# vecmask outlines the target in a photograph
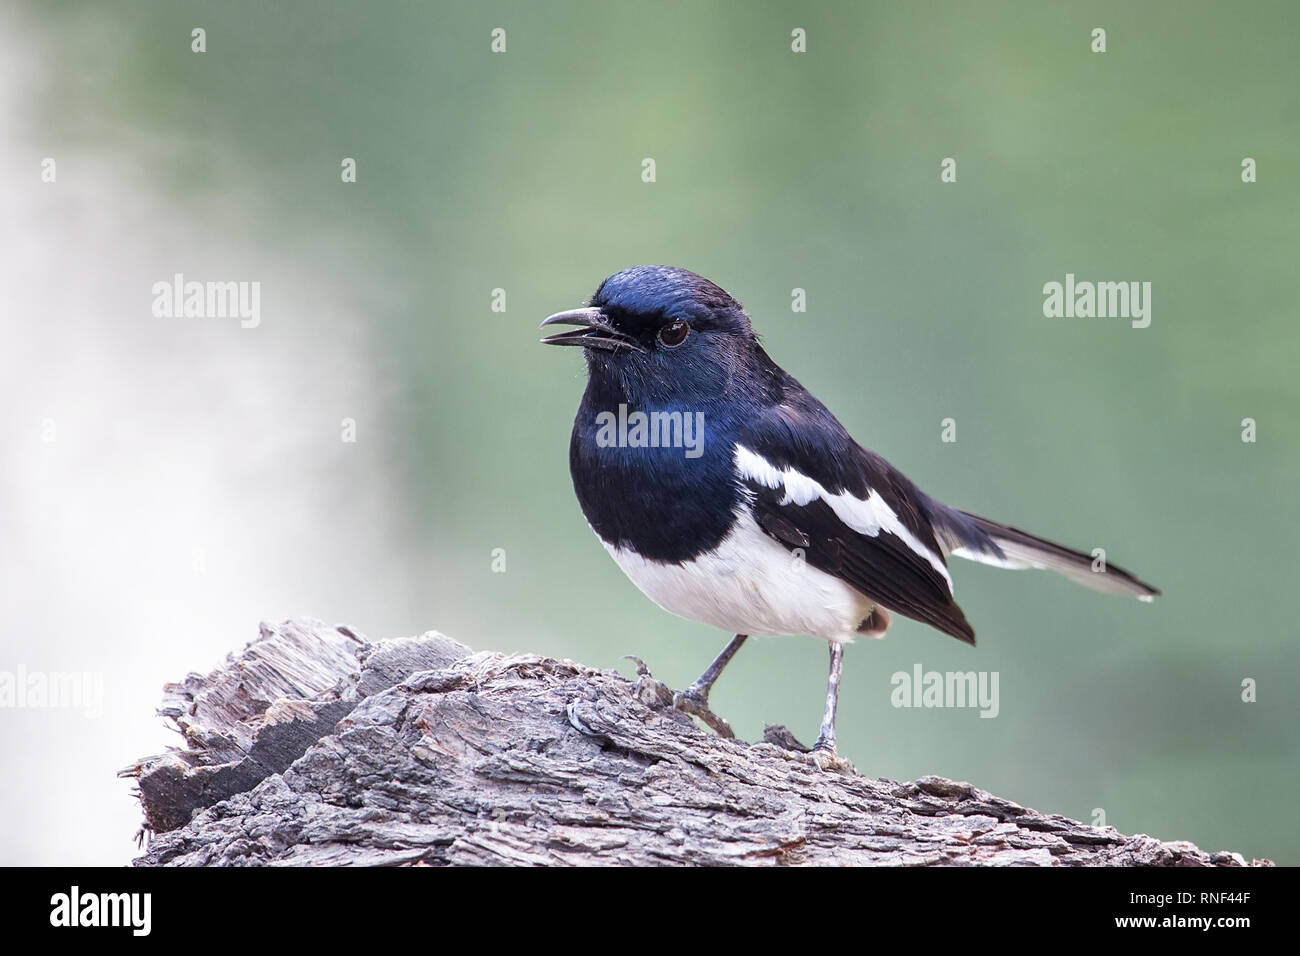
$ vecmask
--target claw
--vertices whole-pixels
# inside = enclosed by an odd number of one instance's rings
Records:
[[[816,748],[804,755],[805,759],[821,770],[849,774],[856,774],[856,770],[849,760],[839,755],[832,745],[831,747]]]
[[[635,662],[638,679],[633,688],[633,693],[640,701],[653,709],[657,709],[670,706],[681,712],[698,718],[722,738],[734,738],[734,733],[728,722],[710,710],[707,703],[707,694],[701,694],[694,685],[684,691],[674,691],[653,677],[649,669],[641,659],[633,655],[624,655],[623,659]]]
[[[838,754],[834,737],[827,738],[819,736],[813,747],[806,755],[806,759],[821,770],[843,773],[857,773],[852,763]]]
[[[765,725],[764,741],[790,752],[793,758],[816,767],[821,770],[853,774],[857,771],[851,762],[839,755],[833,741],[819,738],[812,748],[805,747],[784,725]]]
[[[622,659],[629,660],[635,663],[636,667],[636,671],[639,677],[645,677],[650,676],[650,672],[643,660],[636,656],[630,655],[623,655]]]
[[[648,707],[657,708],[671,705],[673,700],[673,691],[664,684],[653,677],[649,669],[641,659],[632,655],[624,655],[624,659],[635,662],[638,678],[633,688],[633,695]]]
[[[730,739],[735,737],[734,733],[728,722],[716,714],[707,705],[707,695],[701,695],[691,687],[683,692],[676,692],[673,697],[673,706],[677,709],[698,718],[713,730],[720,737]]]

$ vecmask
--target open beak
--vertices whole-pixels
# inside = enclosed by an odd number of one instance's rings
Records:
[[[599,308],[591,307],[560,312],[550,316],[541,323],[539,329],[551,325],[573,325],[579,328],[552,334],[540,340],[542,344],[573,346],[611,351],[616,351],[621,348],[644,352],[644,348],[631,338],[616,330],[607,321]]]

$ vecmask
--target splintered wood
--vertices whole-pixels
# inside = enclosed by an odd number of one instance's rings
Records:
[[[620,674],[539,656],[477,653],[438,633],[372,644],[346,629],[301,619],[263,628],[261,636],[215,671],[168,686],[162,710],[186,739],[186,749],[139,761],[122,773],[137,779],[150,840],[137,865],[871,865],[1242,866],[1243,858],[1036,812],[968,785],[934,776],[902,783],[868,778],[780,745],[781,732],[758,744],[719,738],[651,697],[644,701]]]

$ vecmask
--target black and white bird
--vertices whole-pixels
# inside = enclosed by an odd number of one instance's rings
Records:
[[[1005,568],[1047,568],[1094,590],[1150,601],[1161,592],[1113,564],[1095,571],[1093,557],[1000,523],[938,503],[876,453],[861,447],[823,404],[767,356],[740,304],[713,282],[679,267],[637,266],[608,277],[585,307],[552,315],[541,324],[577,326],[541,339],[544,344],[583,347],[589,376],[571,435],[570,470],[578,501],[590,526],[623,571],[651,600],[672,613],[735,633],[715,662],[673,703],[728,736],[731,730],[708,709],[708,691],[748,635],[808,634],[830,643],[830,675],[824,716],[814,750],[834,754],[836,706],[844,645],[859,636],[882,637],[896,612],[974,645],[975,634],[955,600],[947,560],[952,555]]]

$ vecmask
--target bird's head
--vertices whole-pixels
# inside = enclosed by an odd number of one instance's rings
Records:
[[[663,266],[635,266],[604,279],[586,307],[558,313],[544,320],[540,325],[572,325],[578,327],[542,338],[543,344],[581,346],[585,352],[592,384],[609,386],[632,401],[651,403],[705,399],[719,395],[755,349],[755,338],[743,307],[715,283],[685,269]]]

